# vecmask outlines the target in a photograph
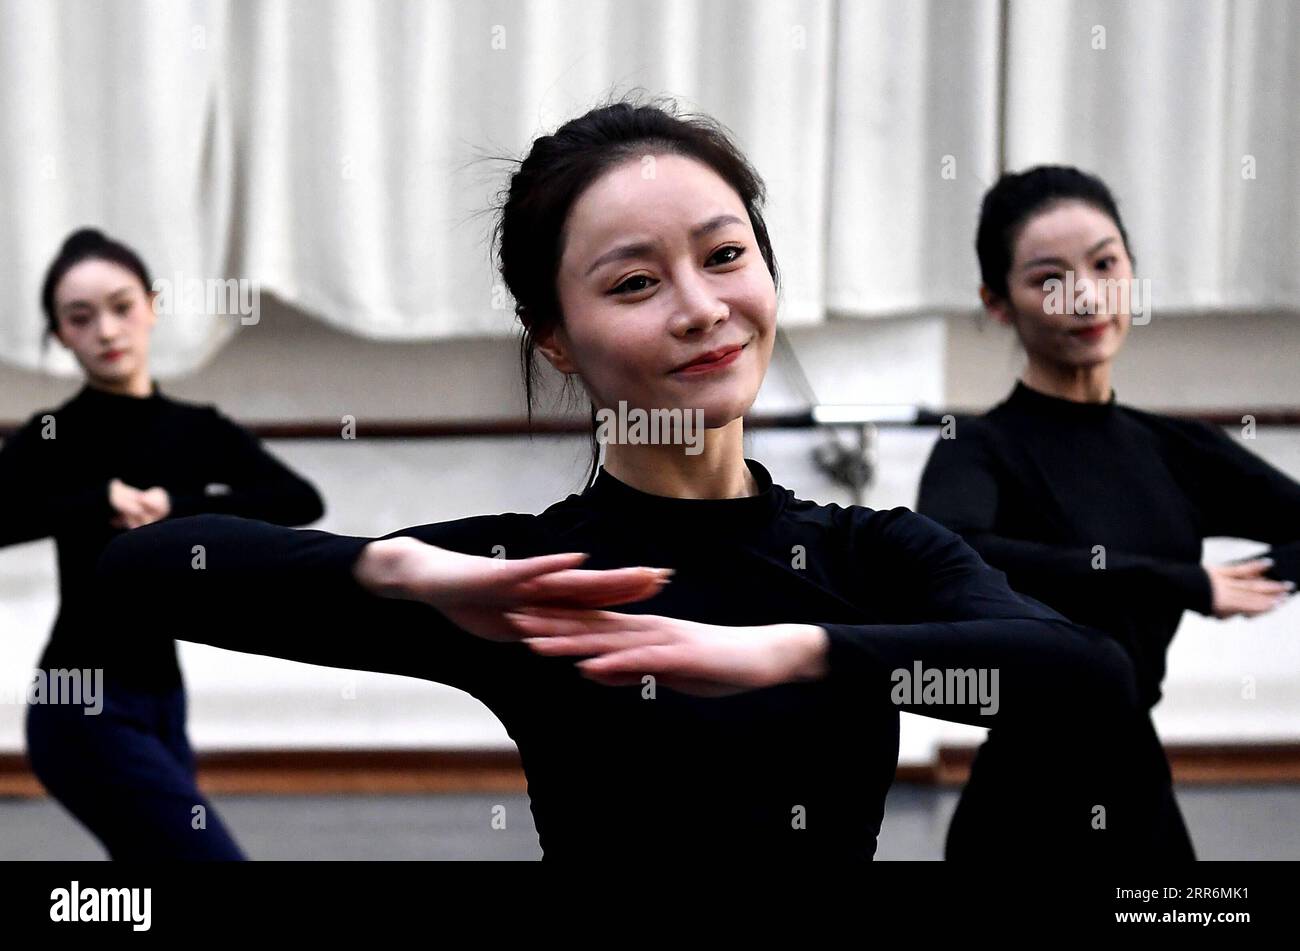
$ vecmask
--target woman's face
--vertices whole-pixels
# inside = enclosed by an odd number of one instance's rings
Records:
[[[1032,216],[1023,226],[1015,240],[1008,282],[1008,299],[995,298],[985,289],[985,305],[999,321],[1014,326],[1030,358],[1059,368],[1076,369],[1110,362],[1119,350],[1129,330],[1132,265],[1118,228],[1109,215],[1087,203],[1070,200],[1052,205]]]
[[[55,288],[56,333],[60,342],[73,353],[89,378],[104,383],[122,383],[141,373],[147,374],[150,333],[156,321],[151,292],[147,293],[136,274],[120,265],[100,259],[86,259],[70,268]]]
[[[706,428],[720,427],[745,413],[754,402],[771,357],[776,327],[776,291],[739,195],[706,164],[673,153],[631,159],[607,171],[577,198],[566,220],[557,286],[563,320],[553,336],[538,346],[559,371],[578,373],[597,409],[617,407],[624,400],[629,408],[702,410]],[[686,365],[722,350],[721,358],[691,367]]]

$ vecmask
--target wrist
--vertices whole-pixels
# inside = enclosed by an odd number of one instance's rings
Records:
[[[414,548],[422,543],[410,538],[398,537],[372,541],[364,547],[354,563],[352,575],[358,583],[373,594],[389,598],[406,598],[410,591],[407,581]]]
[[[828,675],[829,636],[821,626],[807,624],[787,624],[788,630],[786,640],[790,650],[790,679],[798,681],[812,681],[822,679]]]
[[[1209,567],[1196,564],[1189,580],[1187,609],[1206,616],[1213,616],[1216,609],[1215,577]]]

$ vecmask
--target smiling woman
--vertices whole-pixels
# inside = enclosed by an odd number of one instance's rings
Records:
[[[538,334],[538,347],[558,371],[579,376],[595,407],[613,406],[622,400],[639,407],[683,407],[704,416],[706,456],[713,445],[715,486],[702,488],[726,496],[738,494],[747,484],[725,481],[739,473],[742,417],[756,397],[772,355],[776,324],[776,295],[773,274],[756,258],[756,235],[740,197],[716,171],[696,158],[671,154],[628,158],[608,170],[575,201],[569,217],[556,283],[563,318]],[[606,445],[604,469],[622,481],[665,496],[686,482],[684,454],[666,447],[657,459],[613,441]]]
[[[1160,700],[1166,653],[1186,609],[1221,618],[1264,614],[1282,604],[1300,580],[1300,485],[1207,424],[1172,419],[1119,404],[1111,383],[1113,365],[1134,321],[1126,300],[1116,309],[1098,285],[1133,278],[1128,237],[1109,189],[1098,179],[1072,167],[1041,166],[1002,177],[985,197],[977,237],[984,305],[996,320],[1014,329],[1026,351],[1026,368],[1009,397],[985,415],[958,423],[953,438],[937,442],[922,479],[918,509],[962,536],[1021,590],[1078,621],[1109,633],[1133,658],[1143,705],[1152,707]],[[947,857],[980,859],[999,847],[1007,824],[1032,823],[1035,812],[1055,808],[1048,790],[1027,810],[1017,807],[1016,791],[1033,780],[1023,767],[1056,741],[1042,729],[993,730],[980,752],[948,833]],[[1132,792],[1157,804],[1153,855],[1182,860],[1195,855],[1172,789],[1170,770],[1149,715],[1136,720],[1133,737],[1146,747],[1128,781]],[[1256,539],[1276,546],[1267,556],[1234,565],[1201,567],[1202,540],[1217,535]],[[1082,289],[1082,307],[1071,313],[1052,307],[1052,282],[1064,279]]]
[[[497,230],[500,271],[515,300],[515,311],[522,328],[521,351],[528,415],[533,411],[535,359],[539,348],[557,370],[583,383],[593,405],[615,406],[624,398],[633,406],[680,406],[713,410],[735,420],[752,402],[770,359],[775,335],[778,268],[762,211],[766,193],[761,179],[719,123],[705,116],[678,119],[669,103],[661,108],[620,103],[593,111],[536,140],[513,176],[500,207]],[[730,386],[732,405],[715,405],[728,386],[696,387],[728,364],[689,366],[723,354],[705,352],[694,340],[705,333],[711,350],[745,349],[748,366],[733,369],[744,378],[741,386]],[[660,336],[647,338],[651,321],[627,317],[659,314]],[[662,321],[674,320],[676,336],[662,340]],[[600,453],[593,435],[590,475],[595,475]],[[606,467],[617,474],[623,468],[606,453]],[[628,218],[609,214],[613,206]],[[724,333],[709,330],[717,322]]]
[[[776,326],[776,264],[761,214],[762,183],[718,124],[658,106],[615,103],[578,117],[536,142],[513,176],[500,212],[500,267],[524,329],[523,364],[530,404],[535,353],[582,386],[596,412],[618,406],[701,414],[705,428],[701,452],[680,445],[612,440],[591,484],[536,515],[507,513],[407,528],[378,539],[287,529],[247,519],[205,516],[151,526],[115,541],[101,560],[100,583],[133,599],[153,592],[132,639],[175,637],[253,653],[437,680],[467,690],[499,716],[520,749],[540,841],[549,859],[618,860],[872,857],[897,759],[899,710],[980,725],[1053,719],[1073,757],[1052,776],[1067,785],[1067,803],[1005,849],[1008,854],[1072,857],[1142,842],[1145,804],[1123,798],[1124,734],[1137,708],[1131,662],[1111,641],[1016,593],[956,535],[903,508],[884,511],[805,502],[742,453],[743,420],[768,370]],[[958,670],[996,686],[998,696],[940,702],[894,695],[895,670]],[[1093,835],[1091,806],[1100,801],[1126,838]],[[196,545],[207,554],[203,571],[191,566]]]

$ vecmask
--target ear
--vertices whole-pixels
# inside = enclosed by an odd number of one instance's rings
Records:
[[[996,294],[985,285],[981,285],[979,292],[981,301],[986,312],[999,323],[1005,326],[1014,326],[1015,321],[1009,302],[1006,298]]]
[[[568,355],[568,345],[564,335],[562,325],[557,322],[545,336],[538,338],[537,348],[557,371],[567,375],[578,372],[576,366]]]
[[[151,315],[149,323],[151,327],[156,325],[158,315],[156,307],[156,300],[159,292],[156,290],[149,290],[145,292],[149,303],[149,307]]]

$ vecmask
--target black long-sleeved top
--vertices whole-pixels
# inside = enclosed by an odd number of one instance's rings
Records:
[[[172,519],[200,513],[230,513],[291,525],[307,524],[323,515],[323,504],[315,488],[268,453],[253,436],[212,407],[173,400],[154,387],[148,398],[115,394],[86,385],[59,408],[38,412],[0,447],[0,546],[53,536],[57,549],[61,603],[51,637],[40,663],[44,668],[113,668],[120,682],[163,689],[181,683],[174,645],[169,638],[142,644],[115,642],[107,633],[113,625],[129,625],[140,601],[156,596],[151,587],[139,589],[130,600],[113,591],[92,595],[92,577],[97,560],[110,541],[126,531],[109,524],[116,514],[109,501],[109,484],[113,477],[139,489],[162,487],[169,493]]]
[[[1133,655],[1144,701],[1149,707],[1159,700],[1167,650],[1184,610],[1212,613],[1210,582],[1200,563],[1203,538],[1222,535],[1272,543],[1272,579],[1300,581],[1300,484],[1240,446],[1217,427],[1140,411],[1117,403],[1083,403],[1047,395],[1018,382],[1008,398],[981,417],[957,420],[954,437],[937,442],[922,478],[917,510],[962,535],[991,565],[1004,571],[1013,588],[1045,603],[1078,622],[1113,634]]]
[[[724,698],[696,698],[661,687],[650,700],[639,686],[613,689],[581,678],[571,658],[541,657],[522,644],[485,641],[463,632],[428,604],[374,597],[352,577],[353,564],[370,539],[285,529],[245,519],[205,516],[151,525],[113,541],[101,563],[100,581],[137,602],[150,590],[142,632],[318,664],[401,674],[454,685],[481,699],[501,720],[520,750],[542,848],[549,859],[781,855],[871,857],[887,791],[896,766],[900,709],[978,724],[1138,703],[1130,662],[1109,637],[1072,625],[1051,609],[1015,594],[957,535],[904,508],[882,511],[799,500],[752,460],[746,460],[761,489],[756,496],[714,500],[666,498],[636,490],[601,470],[593,485],[536,515],[512,513],[426,525],[394,532],[463,553],[514,558],[569,551],[591,553],[584,567],[599,569],[643,565],[675,568],[673,580],[652,598],[613,610],[657,614],[728,626],[819,623],[828,631],[830,676],[817,682],[787,684]],[[893,705],[891,671],[912,668],[917,660],[924,668],[999,668],[999,711],[987,717],[976,706]],[[193,546],[204,546],[206,569],[191,568]],[[800,807],[807,827],[795,829]]]

